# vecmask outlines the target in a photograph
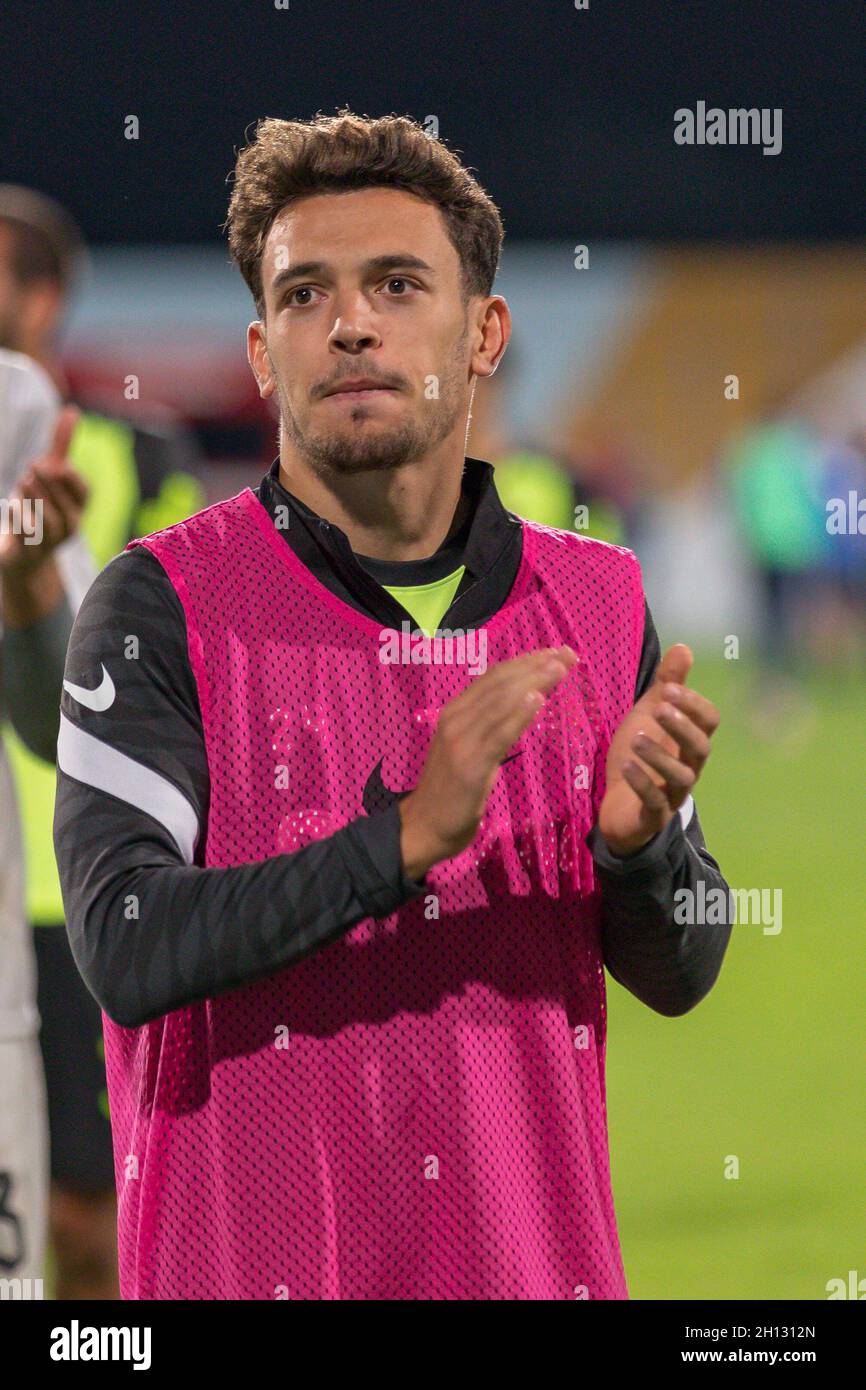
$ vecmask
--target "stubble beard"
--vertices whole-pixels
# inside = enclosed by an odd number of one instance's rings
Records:
[[[350,410],[348,423],[327,433],[302,430],[289,407],[283,391],[278,387],[280,405],[281,429],[307,465],[319,475],[338,474],[344,475],[393,470],[423,458],[454,430],[463,408],[460,389],[463,358],[455,352],[453,364],[441,379],[439,397],[425,402],[424,420],[410,418],[391,428],[383,427],[367,430],[366,426],[354,423],[369,409],[361,402]]]

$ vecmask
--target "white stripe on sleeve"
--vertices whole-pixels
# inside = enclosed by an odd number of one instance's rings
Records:
[[[78,727],[61,712],[57,752],[57,765],[64,773],[80,782],[111,794],[151,816],[171,834],[187,864],[191,864],[199,829],[197,816],[191,803],[169,780]]]

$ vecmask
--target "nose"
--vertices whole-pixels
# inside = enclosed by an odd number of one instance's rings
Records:
[[[353,296],[353,301],[350,305],[344,301],[343,311],[338,313],[328,339],[328,345],[330,349],[356,355],[364,351],[381,345],[381,339],[372,322],[368,306],[362,296]]]
[[[369,327],[364,327],[356,323],[350,323],[345,320],[338,320],[329,336],[328,344],[331,349],[355,355],[379,345],[381,340],[378,334]]]

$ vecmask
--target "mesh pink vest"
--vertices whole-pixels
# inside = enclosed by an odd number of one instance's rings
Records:
[[[638,561],[629,550],[524,521],[522,565],[506,603],[486,625],[488,666],[543,646],[569,643],[581,657],[501,768],[476,838],[462,854],[428,872],[429,892],[383,919],[365,918],[339,940],[287,970],[130,1030],[103,1019],[119,1207],[119,1256],[122,1297],[143,1299],[546,1300],[627,1298],[610,1183],[605,1096],[606,1005],[597,890],[585,837],[598,815],[610,735],[633,702],[645,609]],[[160,561],[183,602],[211,778],[204,865],[231,866],[294,851],[361,816],[364,784],[381,759],[384,785],[399,791],[416,785],[441,706],[474,679],[465,664],[382,664],[379,625],[333,596],[300,562],[249,489],[141,541]]]

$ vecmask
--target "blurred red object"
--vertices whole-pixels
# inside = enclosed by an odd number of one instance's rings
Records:
[[[144,340],[131,346],[128,340],[112,341],[104,339],[88,344],[80,339],[63,357],[73,399],[110,414],[154,423],[183,423],[200,437],[205,453],[211,457],[242,455],[269,463],[276,453],[276,415],[261,397],[242,348],[212,345],[197,339],[179,341],[174,336],[170,341]]]

